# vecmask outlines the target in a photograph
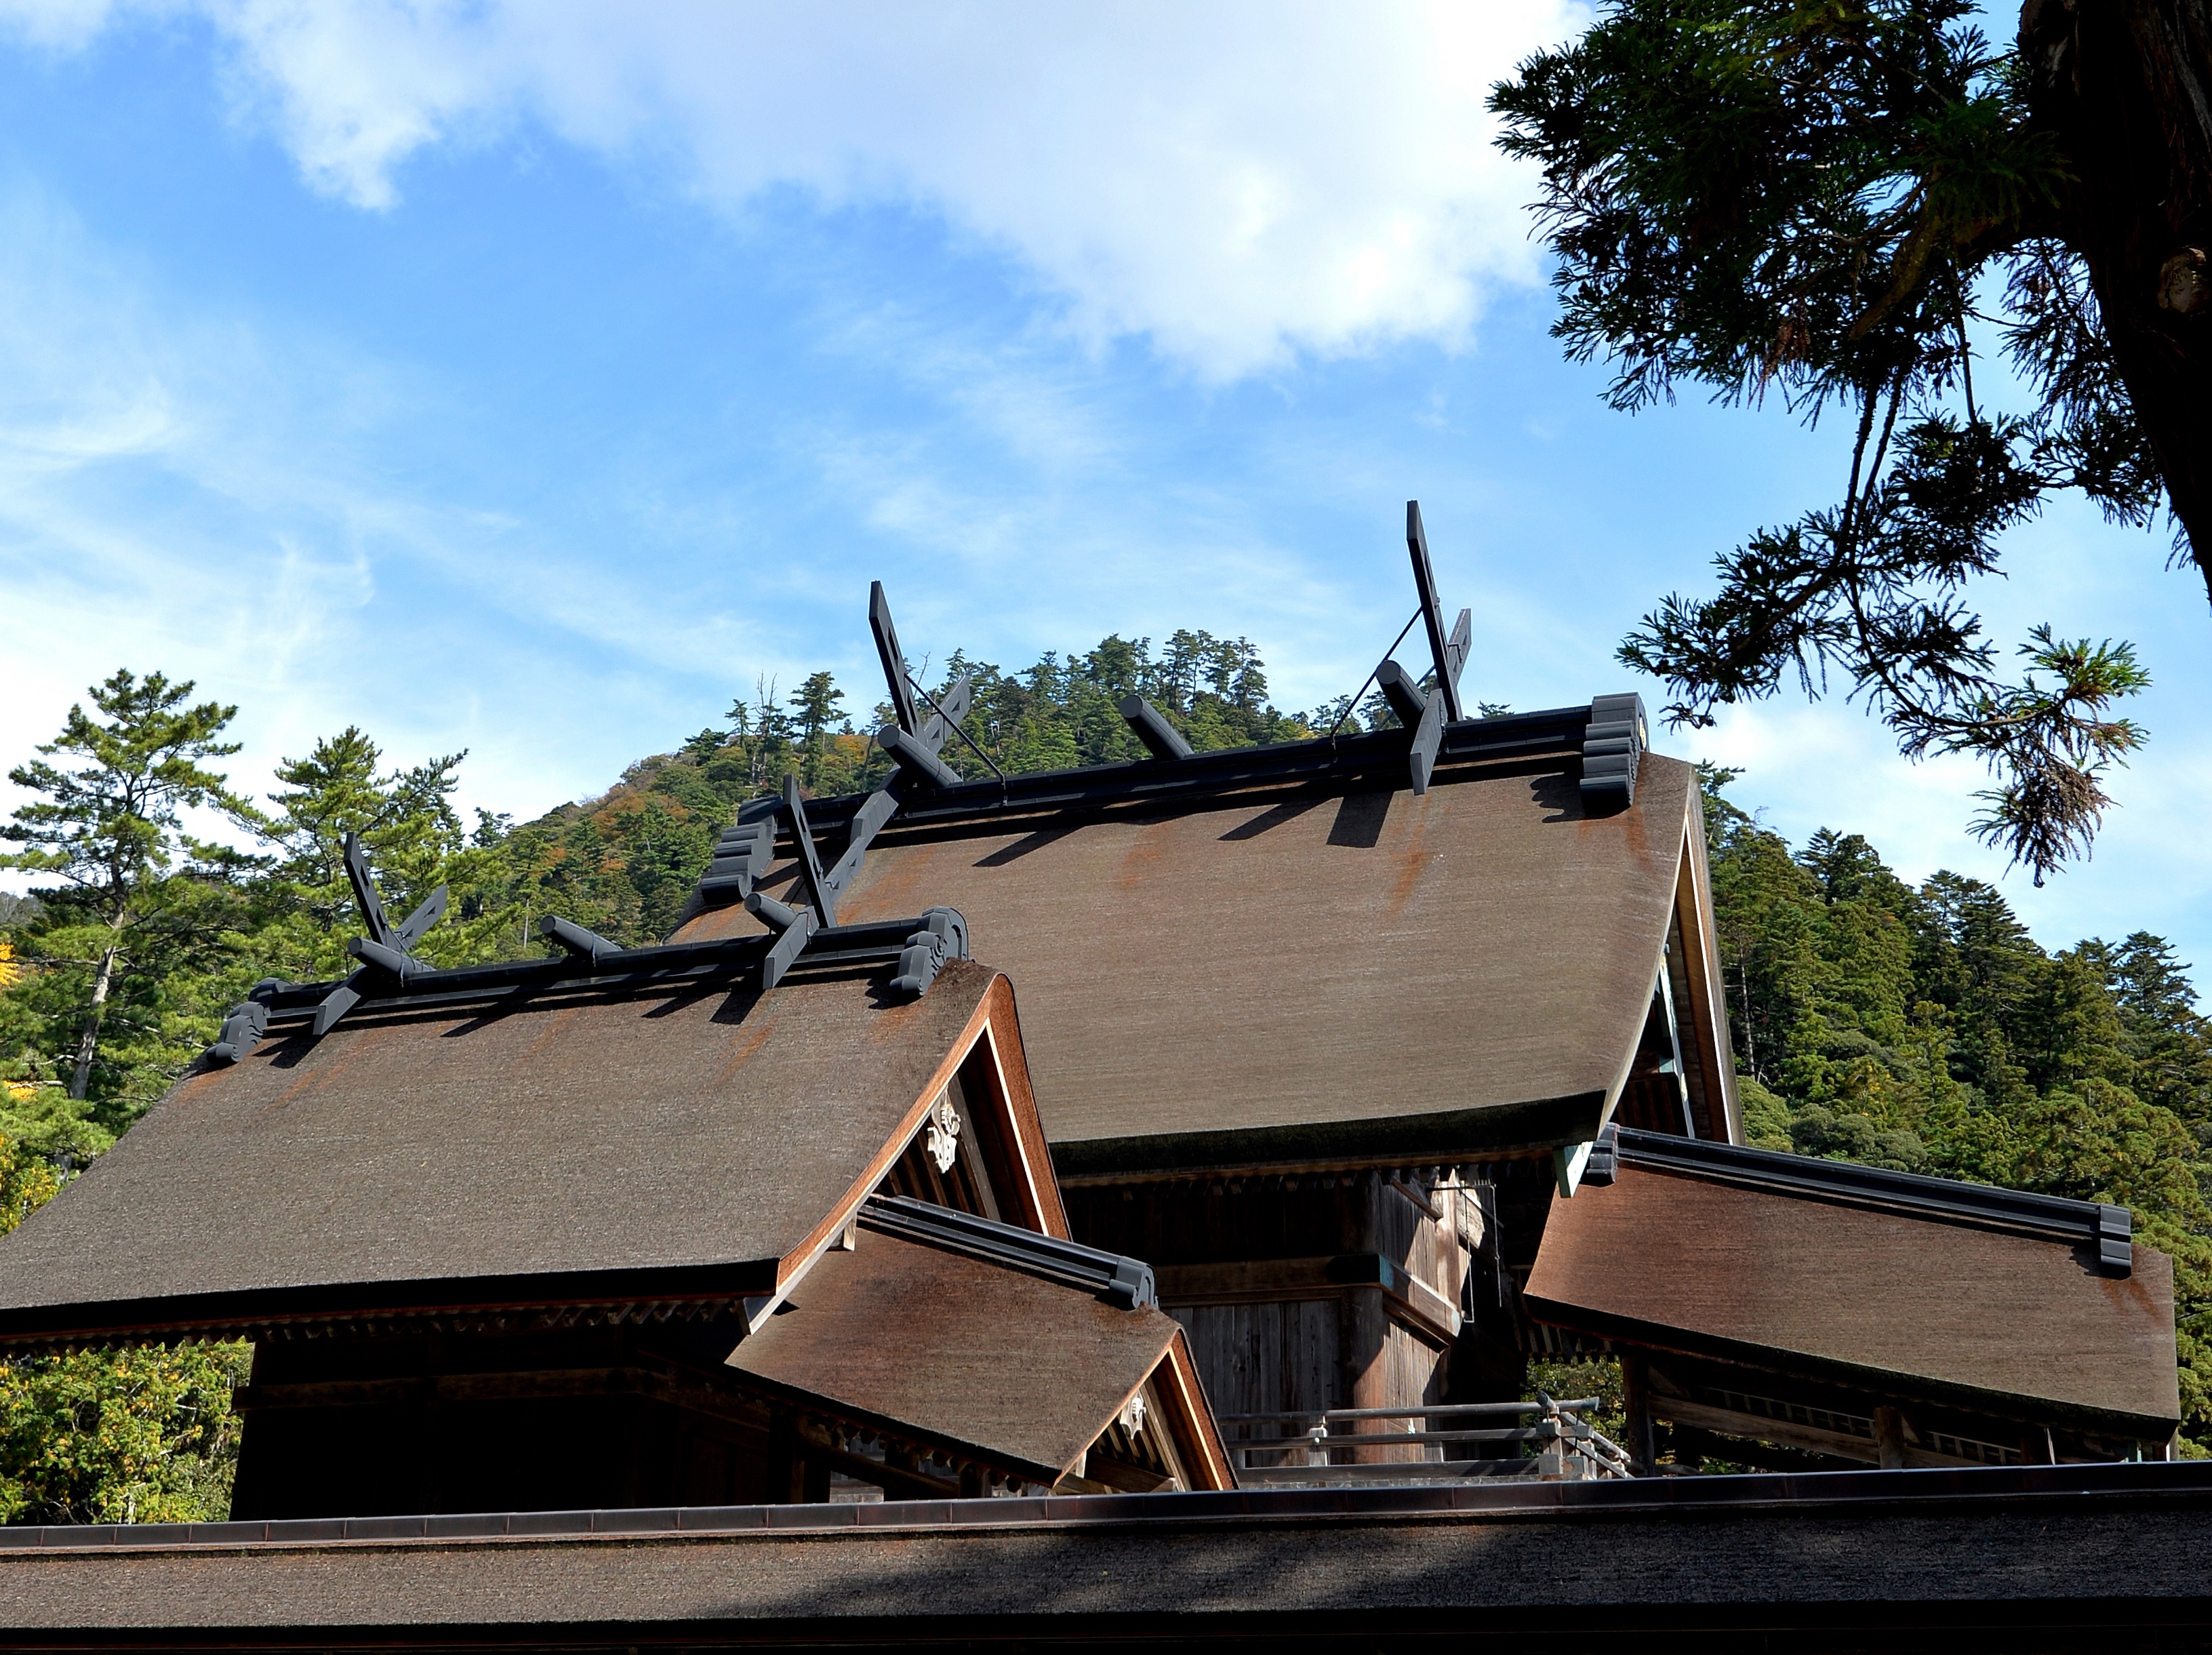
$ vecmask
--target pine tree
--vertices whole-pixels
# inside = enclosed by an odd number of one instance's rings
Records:
[[[9,781],[40,798],[18,808],[0,837],[24,848],[0,857],[0,866],[56,877],[63,883],[38,893],[53,916],[37,934],[45,964],[86,966],[67,1091],[72,1100],[87,1098],[112,998],[122,980],[152,965],[157,951],[204,958],[220,947],[221,916],[211,916],[193,875],[219,879],[239,865],[231,853],[185,835],[179,812],[189,807],[209,807],[244,825],[256,822],[254,809],[203,762],[239,751],[238,744],[220,739],[237,710],[212,702],[188,704],[194,685],[120,670],[88,692],[98,716],[73,703],[57,739],[37,750],[46,758],[10,770]],[[70,769],[46,761],[63,754],[76,764]]]
[[[2212,9],[2204,0],[2031,0],[2010,50],[1991,45],[1968,0],[1874,0],[1839,6],[1784,0],[1612,0],[1577,41],[1530,58],[1492,95],[1507,150],[1543,167],[1540,222],[1555,259],[1559,337],[1576,360],[1608,359],[1615,407],[1640,409],[1695,382],[1723,399],[1841,417],[1840,494],[1722,554],[1712,597],[1668,596],[1626,640],[1622,658],[1670,684],[1674,720],[1703,727],[1719,705],[1839,683],[1890,724],[1905,753],[1972,752],[1995,775],[1975,829],[2042,878],[2092,843],[2111,772],[2144,737],[2117,709],[2148,681],[2128,647],[2030,629],[2008,672],[1969,602],[1972,581],[1999,569],[2006,533],[2057,496],[2079,496],[2122,526],[2179,522],[2176,545],[2212,584],[2212,420],[2204,395],[2212,293],[2205,230],[2212,207]]]
[[[831,723],[837,716],[836,705],[844,700],[844,692],[835,685],[833,675],[825,670],[811,674],[789,698],[800,741],[804,778],[809,788],[819,790]]]

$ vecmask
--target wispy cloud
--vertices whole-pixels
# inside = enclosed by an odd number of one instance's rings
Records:
[[[440,414],[441,399],[420,376],[297,328],[279,332],[177,303],[131,262],[104,246],[51,194],[18,177],[0,181],[0,612],[6,615],[7,693],[0,696],[0,752],[20,757],[58,727],[61,709],[118,664],[199,679],[204,692],[240,702],[248,749],[239,774],[264,774],[276,758],[356,718],[399,750],[489,747],[472,779],[488,798],[555,800],[605,782],[601,766],[523,710],[562,668],[543,645],[546,636],[574,640],[610,666],[599,691],[616,705],[660,694],[621,685],[622,660],[726,662],[724,623],[653,609],[621,569],[579,562],[565,546],[538,545],[509,518],[382,482],[376,471],[395,426]],[[499,739],[469,728],[471,692],[455,680],[462,661],[508,692],[486,715]]]
[[[881,0],[830,10],[757,4],[337,0],[208,0],[198,8],[222,44],[227,93],[241,117],[276,134],[313,186],[371,210],[398,203],[406,162],[437,147],[502,143],[532,122],[623,164],[662,169],[697,196],[740,215],[768,189],[796,185],[828,208],[903,202],[1015,257],[1068,326],[1093,342],[1141,334],[1168,357],[1216,380],[1413,338],[1464,345],[1491,281],[1528,282],[1537,268],[1521,210],[1529,180],[1493,149],[1486,90],[1528,51],[1572,34],[1585,17],[1575,0],[1480,5],[1255,0],[1073,9],[999,2],[930,8]],[[98,1],[12,0],[0,13],[56,50],[84,44],[118,10]]]

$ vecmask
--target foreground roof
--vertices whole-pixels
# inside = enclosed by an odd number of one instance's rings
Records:
[[[710,1307],[774,1292],[847,1222],[995,1016],[1002,1049],[1015,1044],[1011,989],[990,968],[956,960],[920,1000],[892,998],[867,974],[791,980],[768,994],[725,983],[613,995],[555,995],[502,1007],[362,1008],[318,1039],[297,1025],[264,1040],[237,1063],[194,1072],[57,1199],[0,1241],[0,1338],[236,1329],[324,1319],[531,1305],[575,1311],[643,1300]],[[1037,1227],[1065,1229],[1046,1169]]]
[[[2124,1210],[1778,1153],[1623,1131],[1612,1183],[1584,1182],[1572,1199],[1554,1203],[1522,1300],[1534,1319],[1581,1333],[2027,1420],[2055,1420],[2162,1441],[2179,1422],[2171,1258],[2127,1242]]]
[[[1294,1637],[1371,1649],[1378,1634],[1416,1633],[1587,1638],[1649,1629],[1692,1633],[1698,1647],[1771,1651],[1778,1634],[1814,1634],[1809,1647],[1943,1647],[1946,1651],[2107,1647],[2121,1628],[2197,1645],[2212,1628],[2212,1467],[2185,1463],[1371,1489],[974,1500],[124,1528],[0,1530],[0,1625],[11,1642],[94,1648],[877,1646],[969,1638],[1069,1643]]]
[[[1589,709],[1451,725],[1425,794],[1407,788],[1402,733],[1064,773],[908,794],[837,904],[840,922],[862,923],[927,902],[958,909],[977,947],[1021,984],[1041,1111],[1062,1176],[1177,1166],[1436,1160],[1587,1141],[1620,1095],[1652,1003],[1654,978],[1680,905],[1705,903],[1702,820],[1691,766],[1645,754],[1628,809],[1595,814],[1579,785]],[[677,935],[682,942],[749,934],[760,922],[734,904],[700,911]],[[854,800],[811,806],[830,853]],[[1726,1095],[1725,1032],[1705,1029],[1702,1056]],[[789,897],[798,869],[787,856],[760,883]],[[1720,1002],[1717,979],[1699,988],[1709,1014]],[[1686,929],[1700,952],[1706,927],[1694,914]]]
[[[732,1352],[727,1365],[758,1386],[835,1406],[849,1417],[992,1457],[1048,1488],[1063,1475],[1083,1476],[1085,1451],[1127,1409],[1162,1367],[1165,1392],[1149,1421],[1139,1412],[1138,1428],[1197,1439],[1170,1463],[1187,1462],[1199,1488],[1235,1484],[1177,1325],[1151,1298],[1148,1275],[1140,1285],[1147,1302],[1133,1303],[1109,1277],[1086,1282],[1049,1254],[1022,1257],[1023,1232],[980,1223],[961,1227],[1002,1232],[1006,1245],[992,1249],[959,1233],[957,1215],[933,1218],[921,1203],[877,1202],[864,1206],[857,1247],[828,1253],[793,1292],[787,1306]],[[1054,1250],[1130,1267],[1133,1263],[1061,1242]]]

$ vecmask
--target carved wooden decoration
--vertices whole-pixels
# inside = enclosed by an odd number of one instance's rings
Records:
[[[961,1128],[959,1117],[948,1092],[941,1095],[931,1110],[927,1124],[926,1149],[939,1174],[949,1172],[957,1157],[957,1141]]]

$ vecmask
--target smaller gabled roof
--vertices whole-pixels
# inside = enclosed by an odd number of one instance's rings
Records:
[[[2055,1422],[2158,1441],[2179,1422],[2170,1257],[2127,1242],[2124,1211],[2089,1203],[1626,1129],[1618,1132],[1610,1184],[1585,1179],[1571,1199],[1554,1202],[1523,1299],[1536,1321],[1621,1342],[1701,1356],[2033,1422]],[[1601,1141],[1591,1172],[1603,1178],[1607,1145]]]
[[[572,993],[500,1007],[363,1007],[317,1040],[301,1029],[272,1033],[235,1064],[195,1071],[82,1177],[0,1244],[0,1339],[96,1340],[384,1316],[531,1308],[563,1314],[622,1305],[728,1305],[787,1285],[874,1186],[988,1024],[1008,1062],[1019,1062],[1010,987],[990,968],[956,960],[918,1001],[885,995],[878,972],[790,979],[768,994],[725,981],[613,995]],[[1040,1223],[1065,1227],[1046,1174]]]
[[[1175,1321],[1158,1308],[1149,1268],[1139,1262],[913,1202],[875,1197],[862,1207],[854,1250],[827,1253],[791,1293],[784,1308],[734,1349],[726,1364],[757,1384],[876,1427],[1008,1468],[1048,1486],[1070,1471],[1164,1363],[1171,1369],[1158,1392],[1189,1402],[1144,1427],[1197,1437],[1200,1486],[1227,1487],[1234,1481]]]

